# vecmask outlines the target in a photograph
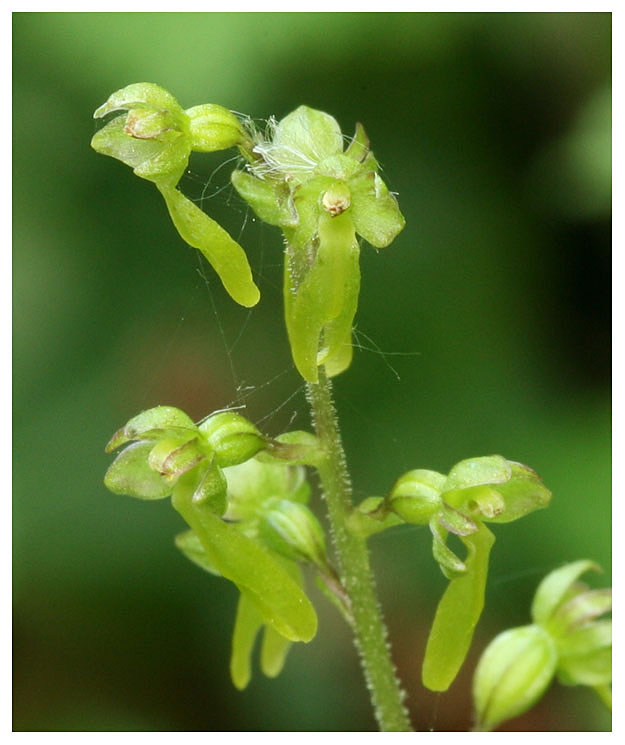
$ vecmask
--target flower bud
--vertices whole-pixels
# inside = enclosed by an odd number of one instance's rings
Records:
[[[186,110],[185,114],[189,117],[190,125],[191,145],[192,151],[203,152],[212,152],[227,149],[242,143],[249,138],[235,115],[227,109],[217,104],[202,104]]]
[[[271,506],[260,518],[259,525],[259,537],[266,543],[268,547],[291,559],[308,561],[323,570],[328,566],[326,555],[325,536],[318,520],[308,507],[303,504],[285,499],[270,502]]]
[[[420,525],[427,524],[431,518],[442,506],[440,491],[446,480],[445,476],[437,472],[422,469],[418,469],[409,472],[400,477],[392,488],[390,496],[390,509],[407,522]]]
[[[490,731],[506,720],[526,712],[545,691],[555,674],[558,657],[555,643],[546,631],[535,625],[511,629],[498,635],[485,650],[476,669],[473,684],[473,693],[478,730]]]
[[[199,426],[199,430],[202,434],[206,443],[215,452],[217,464],[223,467],[239,464],[251,458],[266,446],[266,440],[254,425],[236,412],[228,411],[211,415]]]

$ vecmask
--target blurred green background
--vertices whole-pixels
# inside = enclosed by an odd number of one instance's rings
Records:
[[[477,657],[491,637],[507,626],[527,623],[533,589],[544,574],[562,562],[589,557],[603,564],[602,586],[611,582],[610,468],[611,15],[607,13],[551,14],[17,13],[13,15],[14,249],[14,730],[367,730],[375,728],[350,636],[324,598],[312,590],[320,615],[320,633],[310,645],[295,645],[279,679],[255,676],[245,693],[233,690],[227,660],[237,592],[227,583],[202,573],[175,551],[172,537],[184,527],[167,502],[147,503],[111,495],[101,481],[110,458],[102,450],[111,433],[139,410],[167,402],[197,417],[244,398],[249,416],[270,434],[309,425],[300,382],[290,362],[280,309],[281,241],[277,229],[259,226],[230,187],[221,157],[195,156],[181,185],[246,246],[263,298],[251,313],[230,302],[211,269],[176,235],[156,190],[121,164],[91,151],[92,111],[114,91],[133,81],[155,81],[173,92],[185,107],[211,101],[260,118],[281,117],[302,103],[330,111],[350,135],[357,120],[364,123],[390,188],[397,192],[408,226],[387,251],[365,247],[355,362],[334,386],[357,498],[384,493],[400,473],[420,466],[444,471],[461,458],[497,452],[535,467],[555,494],[551,507],[513,524],[498,526],[484,614],[467,664],[447,695],[428,694],[419,683],[426,632],[445,581],[432,559],[427,528],[401,529],[371,540],[378,588],[416,727],[454,731],[470,727],[469,681]],[[507,729],[605,731],[611,720],[591,691],[554,686],[538,706]]]

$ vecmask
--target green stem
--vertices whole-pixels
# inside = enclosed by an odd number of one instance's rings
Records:
[[[356,645],[360,653],[362,665],[378,723],[382,731],[413,731],[403,701],[404,695],[400,687],[390,655],[387,634],[375,593],[373,577],[370,569],[368,552],[365,540],[347,531],[346,520],[352,509],[350,479],[332,399],[331,386],[324,369],[319,367],[319,383],[307,383],[307,395],[317,436],[327,456],[318,468],[325,498],[342,581],[350,600],[353,617],[353,627]]]

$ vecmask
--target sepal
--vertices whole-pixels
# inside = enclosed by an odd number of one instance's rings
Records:
[[[127,446],[116,458],[106,472],[104,480],[105,486],[111,491],[116,494],[151,500],[164,498],[170,495],[173,487],[170,483],[150,467],[148,463],[148,457],[154,446],[154,442],[137,442]]]
[[[105,103],[94,112],[94,118],[101,118],[114,111],[138,108],[145,108],[171,112],[179,116],[183,113],[179,104],[173,95],[160,86],[152,83],[133,83],[113,93]]]
[[[370,171],[355,176],[349,183],[352,194],[352,208],[351,212],[356,231],[365,240],[376,248],[386,248],[405,227],[405,220],[394,197],[376,172]]]
[[[173,437],[180,437],[181,441],[195,436],[197,428],[191,419],[182,410],[169,406],[157,406],[142,412],[129,420],[122,428],[115,433],[106,446],[105,452],[109,453],[122,445],[134,440],[156,440],[164,436]]]

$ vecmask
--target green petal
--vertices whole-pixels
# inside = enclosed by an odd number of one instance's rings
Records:
[[[438,522],[438,515],[430,520],[429,526],[433,536],[432,551],[434,559],[439,565],[443,574],[451,580],[467,572],[467,565],[452,551],[446,546],[447,530]]]
[[[405,220],[399,209],[397,202],[377,173],[370,171],[358,175],[349,180],[349,186],[352,196],[352,202],[351,213],[357,233],[375,248],[387,247],[405,226]]]
[[[251,270],[244,251],[218,223],[213,220],[175,188],[157,185],[166,202],[172,221],[183,239],[191,246],[200,250],[218,274],[225,288],[234,300],[245,307],[251,307],[259,301],[260,294],[252,278]]]
[[[494,542],[494,536],[484,525],[480,525],[478,531],[461,539],[469,551],[465,562],[467,570],[465,574],[452,579],[439,603],[428,639],[422,671],[423,684],[432,691],[445,691],[451,685],[463,663],[470,646],[474,630],[482,612],[490,551]]]
[[[599,565],[589,560],[580,560],[563,566],[547,575],[541,582],[535,593],[531,610],[531,617],[535,623],[543,625],[548,622],[550,618],[567,594],[579,576],[590,570],[600,571]]]
[[[239,194],[252,208],[258,217],[267,224],[278,226],[291,226],[297,224],[297,216],[294,209],[289,203],[289,194],[282,183],[269,180],[262,180],[242,171],[235,170],[231,175],[231,182]]]
[[[467,516],[443,502],[437,517],[437,521],[445,530],[459,536],[465,536],[476,532],[478,529],[476,522]]]
[[[197,427],[187,414],[179,409],[169,406],[157,406],[142,412],[129,420],[126,425],[115,433],[107,445],[105,451],[110,452],[123,444],[136,439],[157,439],[163,436],[173,437],[179,435],[183,437],[193,437],[197,431]]]
[[[141,106],[152,107],[162,110],[169,111],[174,114],[182,115],[183,111],[176,99],[165,89],[155,84],[146,82],[131,84],[113,93],[105,103],[94,112],[94,118],[100,118],[113,111],[136,108]]]
[[[108,489],[114,493],[144,499],[159,499],[169,496],[172,491],[172,486],[148,465],[148,456],[154,446],[154,442],[138,442],[130,445],[121,452],[106,472],[104,482]]]
[[[310,641],[316,633],[317,619],[313,606],[297,584],[272,556],[258,543],[242,534],[235,525],[226,523],[210,511],[194,504],[189,489],[179,483],[174,490],[172,503],[199,537],[210,561],[222,575],[236,584],[241,590],[245,590],[258,608],[265,622],[291,641]]]
[[[237,689],[241,690],[245,689],[251,678],[251,657],[256,638],[263,624],[262,619],[255,605],[246,592],[242,591],[238,603],[232,642],[232,651],[230,663],[230,672],[233,683]]]

